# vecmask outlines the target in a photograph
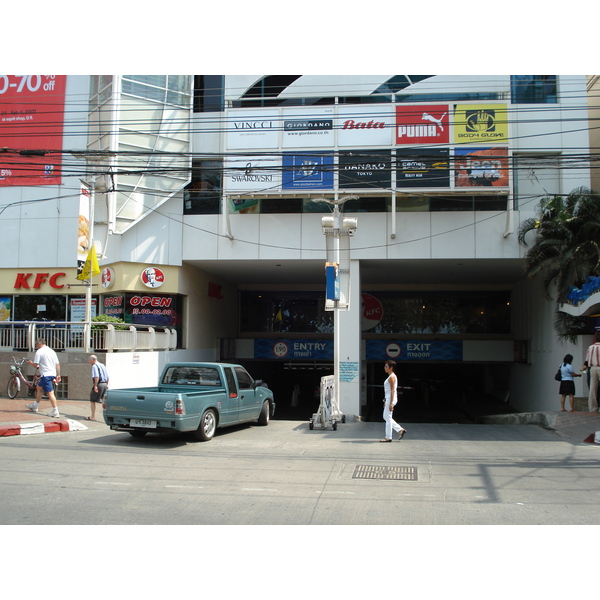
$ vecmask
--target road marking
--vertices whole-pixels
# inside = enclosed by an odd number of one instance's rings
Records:
[[[132,484],[130,483],[112,482],[96,482],[96,484],[107,485],[116,485],[129,486]]]
[[[259,491],[274,492],[278,492],[278,490],[277,489],[259,488],[241,488],[243,492],[244,491]]]

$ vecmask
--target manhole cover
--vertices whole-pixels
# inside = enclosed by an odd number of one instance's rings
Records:
[[[373,479],[396,480],[417,481],[417,467],[395,466],[383,466],[361,465],[356,465],[353,475],[353,478]]]

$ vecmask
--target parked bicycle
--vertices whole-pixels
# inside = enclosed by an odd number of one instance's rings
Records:
[[[32,380],[33,381],[28,381],[22,371],[24,363],[27,359],[26,357],[19,361],[13,357],[12,358],[14,364],[10,365],[10,372],[11,376],[8,383],[7,392],[9,398],[14,399],[20,392],[22,382],[28,389],[28,394],[31,398],[36,396],[36,389],[41,376],[37,368]],[[53,381],[54,390],[56,390],[56,382]],[[42,397],[48,397],[45,393]]]

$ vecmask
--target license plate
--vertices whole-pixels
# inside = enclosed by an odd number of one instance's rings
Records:
[[[157,421],[141,419],[131,419],[130,422],[130,426],[135,427],[152,428],[156,428],[157,426]]]

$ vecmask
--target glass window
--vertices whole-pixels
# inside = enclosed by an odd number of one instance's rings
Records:
[[[190,184],[186,188],[184,192],[184,214],[219,214],[220,210],[222,185],[222,161],[194,161],[192,167],[192,179]]]
[[[190,76],[182,75],[124,75],[121,84],[123,94],[127,94],[159,102],[164,102],[186,108],[190,106],[191,99]]]
[[[241,367],[235,367],[235,370],[239,384],[240,389],[251,389],[253,384],[253,380],[249,374]]]
[[[532,209],[541,197],[561,194],[561,172],[559,155],[539,154],[529,154],[527,155],[513,155],[514,171],[514,187],[515,209]]]
[[[218,112],[224,109],[224,75],[196,75],[194,78],[194,103],[193,108],[194,112]]]
[[[557,75],[511,75],[511,101],[516,104],[521,103],[529,104],[534,103],[557,103]]]

